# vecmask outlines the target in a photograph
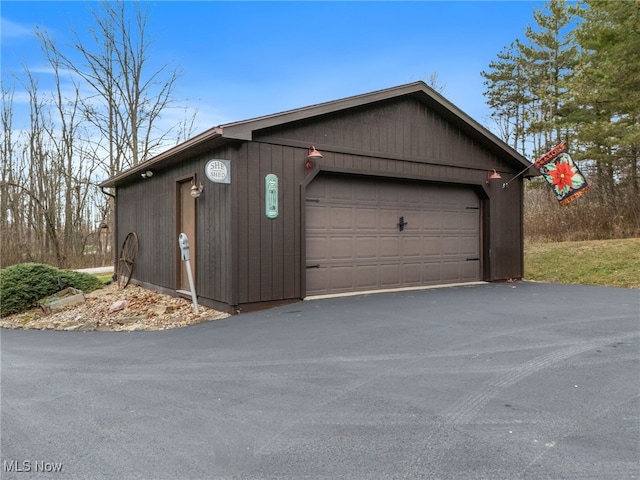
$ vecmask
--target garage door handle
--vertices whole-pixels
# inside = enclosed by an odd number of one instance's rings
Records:
[[[399,224],[398,222],[399,231],[403,231],[406,225],[409,223],[404,221],[404,217],[403,216],[399,218]]]
[[[466,261],[478,261],[481,259],[478,257],[475,257],[471,258],[467,258]]]
[[[318,264],[314,265],[310,265],[306,266],[306,269],[309,269],[320,268],[320,265]]]

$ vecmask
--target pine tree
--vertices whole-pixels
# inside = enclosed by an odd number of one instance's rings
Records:
[[[577,61],[578,51],[571,28],[574,17],[564,0],[552,0],[544,5],[548,12],[537,10],[533,14],[536,25],[536,30],[530,26],[526,29],[525,36],[528,41],[519,47],[524,59],[524,63],[527,67],[527,80],[532,96],[531,110],[533,114],[528,132],[534,139],[534,148],[536,155],[541,154],[553,145],[564,141],[570,143],[569,131],[562,128],[562,119],[566,112],[566,104],[569,99],[567,83]]]
[[[533,13],[535,27],[527,26],[524,42],[518,39],[498,54],[498,59],[490,63],[488,72],[481,73],[485,80],[487,102],[493,111],[492,116],[500,128],[503,139],[513,146],[524,152],[528,149],[536,156],[554,144],[569,140],[569,130],[563,128],[562,118],[567,115],[566,106],[569,99],[567,83],[577,60],[578,50],[572,34],[571,26],[574,16],[564,0],[552,0],[545,4],[546,11],[538,10]]]
[[[482,71],[481,75],[485,78],[484,84],[487,89],[484,94],[487,98],[487,103],[492,109],[491,116],[499,130],[501,138],[515,149],[525,150],[525,142],[527,119],[527,108],[530,101],[530,96],[526,87],[525,67],[519,52],[519,42],[517,41],[504,49],[497,55],[497,59],[489,64],[489,71]]]
[[[640,214],[637,210],[640,196],[638,172],[640,160],[640,1],[616,1],[588,0],[575,10],[583,21],[576,32],[576,38],[581,47],[581,56],[572,83],[576,107],[573,113],[573,120],[576,124],[578,138],[583,149],[582,156],[595,162],[595,172],[600,188],[601,198],[608,197],[611,202],[618,196],[619,187],[628,186],[632,192],[631,198],[635,198],[636,220]]]

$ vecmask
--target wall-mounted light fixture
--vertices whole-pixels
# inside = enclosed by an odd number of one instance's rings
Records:
[[[309,146],[307,158],[305,165],[307,169],[312,169],[313,167],[313,161],[316,160],[323,158],[323,155],[313,146],[311,146],[310,148]]]
[[[496,179],[500,179],[502,178],[500,174],[498,173],[497,173],[496,169],[493,169],[487,172],[486,182],[485,180],[486,185],[489,185],[490,181]]]
[[[194,198],[199,198],[203,190],[203,186],[201,182],[197,186],[194,180],[193,182],[192,180],[191,185],[190,195]]]
[[[147,170],[141,174],[141,177],[147,179],[147,178],[151,178],[153,176],[153,172],[151,170]]]

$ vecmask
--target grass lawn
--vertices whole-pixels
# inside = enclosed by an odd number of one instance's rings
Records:
[[[525,279],[545,282],[623,287],[640,289],[640,238],[603,240],[551,243],[525,243],[525,258],[524,262],[525,272]],[[111,280],[112,272],[95,275],[103,282]]]
[[[106,283],[108,281],[112,280],[113,274],[113,272],[108,272],[110,273],[105,273],[95,274],[95,275],[102,283]]]
[[[594,285],[634,288],[640,289],[640,238],[623,239],[569,242],[553,243],[525,243],[525,257],[524,264],[526,280],[531,280],[555,283]]]

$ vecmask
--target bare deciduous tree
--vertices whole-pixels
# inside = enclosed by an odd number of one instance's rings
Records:
[[[71,48],[64,47],[41,28],[35,30],[54,82],[49,90],[41,90],[38,77],[26,67],[22,76],[15,75],[28,97],[30,109],[28,123],[17,136],[13,134],[13,90],[2,89],[2,114],[0,226],[2,230],[2,266],[23,261],[51,262],[61,266],[86,264],[88,250],[94,259],[106,260],[112,204],[96,187],[97,182],[148,159],[157,149],[171,145],[174,134],[182,141],[192,134],[195,114],[170,128],[160,124],[162,114],[175,106],[174,90],[180,73],[166,65],[156,68],[151,61],[151,42],[146,35],[148,16],[138,3],[118,0],[101,2],[93,14],[94,24],[88,29],[89,37],[72,32],[74,42]]]
[[[95,28],[91,30],[91,42],[85,41],[75,32],[74,56],[62,52],[47,32],[40,30],[36,32],[47,55],[56,57],[62,66],[81,78],[90,87],[91,93],[84,97],[82,104],[85,116],[99,132],[103,148],[108,154],[108,175],[112,176],[149,158],[157,149],[165,144],[171,132],[161,129],[158,124],[162,113],[175,105],[174,91],[181,72],[166,65],[154,70],[150,62],[150,49],[153,43],[146,36],[148,16],[136,2],[104,1],[94,14]],[[82,62],[75,61],[78,55]]]

